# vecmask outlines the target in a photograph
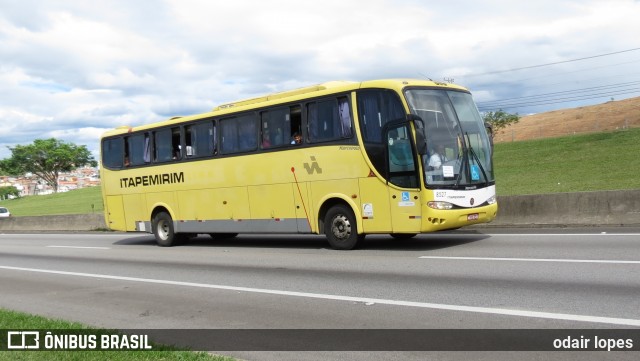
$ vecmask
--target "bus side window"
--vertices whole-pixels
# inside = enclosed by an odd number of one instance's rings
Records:
[[[179,126],[174,128],[171,128],[171,133],[172,155],[172,159],[177,160],[181,159],[182,157],[181,144],[181,134]]]
[[[141,165],[145,164],[146,154],[148,147],[148,135],[144,134],[137,134],[125,137],[125,167],[128,159],[130,165],[133,166]],[[145,139],[147,141],[145,144]],[[144,145],[147,144],[147,147]]]
[[[304,142],[303,134],[302,129],[302,120],[301,107],[296,105],[297,106],[291,106],[289,110],[291,137],[291,144],[300,144]]]
[[[351,137],[351,116],[349,112],[349,104],[346,97],[340,97],[337,102],[335,99],[322,100],[316,103],[307,104],[307,126],[309,133],[309,140],[313,142],[323,142]]]
[[[316,103],[311,103],[307,105],[309,139],[313,142],[319,142],[335,140],[352,137],[352,124],[349,105],[347,97],[340,97],[336,99],[321,100]]]
[[[338,134],[337,132],[338,128],[337,126],[339,122],[338,117],[338,110],[337,103],[333,100],[318,102],[318,138],[317,140],[322,141],[336,139]]]
[[[226,154],[233,153],[237,151],[237,128],[235,122],[236,118],[228,118],[226,119],[222,119],[219,123],[221,130],[221,153]]]
[[[104,140],[102,146],[102,150],[103,164],[108,168],[123,168],[124,152],[124,138],[120,137],[118,138]]]
[[[368,143],[384,143],[385,141],[382,136],[382,129],[388,121],[404,118],[404,108],[397,95],[391,91],[371,90],[363,90],[358,93],[358,111],[360,119],[360,123],[363,140]]]
[[[171,129],[160,129],[154,133],[154,161],[159,162],[166,162],[172,160],[172,144]]]
[[[403,106],[398,95],[391,91],[379,90],[363,90],[358,92],[357,97],[357,106],[361,135],[368,156],[376,169],[382,170],[386,168],[385,151],[385,143],[389,141],[382,133],[382,129],[387,122],[405,118],[405,114]]]
[[[204,123],[199,123],[192,125],[186,126],[185,129],[186,157],[200,157],[209,156],[214,153],[214,134],[212,122],[208,122]]]
[[[221,142],[221,153],[226,154],[256,150],[258,143],[258,132],[255,114],[251,113],[232,118],[222,119],[220,122],[221,133],[222,137]]]
[[[239,145],[239,151],[248,151],[255,150],[258,144],[257,137],[256,120],[254,114],[249,114],[241,116],[237,119],[239,130],[238,129]]]
[[[291,129],[291,116],[289,108],[275,108],[261,113],[261,145],[262,149],[281,146],[290,142],[284,140],[289,140],[293,133],[290,133]]]
[[[195,149],[195,146],[197,143],[196,139],[194,139],[196,136],[197,131],[193,125],[187,125],[189,126],[185,126],[185,147],[186,145],[185,153],[186,157],[190,158],[191,157],[196,156],[197,153]]]

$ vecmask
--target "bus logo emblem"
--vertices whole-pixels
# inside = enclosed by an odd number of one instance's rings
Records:
[[[7,331],[7,349],[39,349],[40,345],[39,339],[41,334],[37,331]]]
[[[315,156],[311,156],[310,158],[312,162],[311,164],[307,163],[304,163],[304,168],[306,169],[307,173],[311,175],[315,172],[319,173],[317,174],[322,174],[322,170],[316,160]]]

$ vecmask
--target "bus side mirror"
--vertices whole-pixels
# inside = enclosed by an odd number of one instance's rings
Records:
[[[416,145],[418,154],[423,155],[427,154],[427,148],[425,130],[424,123],[422,119],[418,116],[413,114],[407,114],[407,120],[413,123],[416,130]]]

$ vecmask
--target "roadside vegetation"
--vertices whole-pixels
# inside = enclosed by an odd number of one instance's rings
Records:
[[[196,352],[181,350],[168,346],[153,344],[154,350],[146,351],[12,351],[6,351],[0,352],[0,360],[23,360],[27,361],[46,360],[80,360],[84,361],[99,360],[161,360],[170,361],[174,360],[187,361],[234,361],[234,358],[212,355],[205,352]],[[0,308],[0,330],[86,330],[91,329],[97,332],[112,333],[107,331],[88,327],[82,324],[47,318],[3,309]]]
[[[0,206],[7,207],[11,212],[12,216],[30,216],[45,215],[78,214],[103,213],[104,209],[100,187],[89,187],[71,191],[47,195],[22,197],[15,199],[0,201]]]
[[[640,183],[635,174],[640,167],[640,127],[627,130],[580,135],[496,144],[494,156],[498,195],[511,195],[632,189],[640,189]]]

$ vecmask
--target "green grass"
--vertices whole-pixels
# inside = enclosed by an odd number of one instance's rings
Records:
[[[77,360],[81,361],[102,360],[135,360],[198,361],[234,361],[234,358],[213,355],[203,352],[196,352],[186,351],[163,345],[152,344],[154,350],[146,351],[6,351],[0,352],[0,360],[24,360],[28,361],[45,360]],[[7,310],[0,308],[0,330],[45,330],[91,330],[97,333],[103,332],[111,334],[114,332],[87,327],[82,324],[53,319]]]
[[[495,145],[494,157],[498,195],[538,194],[547,193],[631,189],[640,189],[638,174],[640,167],[640,129],[580,135],[509,143],[500,143]]]
[[[22,198],[11,200],[0,201],[0,205],[8,208],[13,216],[57,215],[60,214],[73,214],[102,213],[104,209],[100,187],[90,187],[62,193],[47,195],[22,197]]]
[[[621,131],[569,136],[564,137],[496,144],[494,156],[498,195],[508,195],[631,189],[640,189],[640,181],[637,174],[640,169],[640,128]],[[92,187],[52,195],[24,197],[20,199],[0,201],[0,206],[8,207],[14,216],[99,213],[104,210],[100,187]]]

